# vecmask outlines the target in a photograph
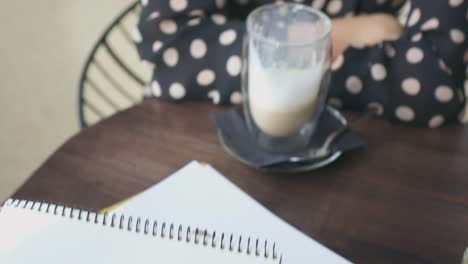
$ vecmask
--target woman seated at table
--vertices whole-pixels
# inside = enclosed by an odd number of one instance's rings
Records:
[[[363,110],[370,106],[378,107],[380,114],[389,120],[423,126],[438,127],[459,117],[465,103],[465,97],[463,88],[468,58],[468,42],[465,35],[468,27],[468,0],[439,0],[435,1],[421,0],[300,0],[296,1],[320,9],[332,18],[333,28],[332,37],[334,62],[332,66],[333,73],[329,96],[330,103],[352,110]],[[211,100],[214,104],[241,103],[240,81],[242,38],[245,31],[245,18],[258,5],[275,2],[271,0],[142,0],[143,9],[135,38],[142,59],[155,65],[154,70],[154,79],[146,91],[147,96],[179,101],[186,100]]]

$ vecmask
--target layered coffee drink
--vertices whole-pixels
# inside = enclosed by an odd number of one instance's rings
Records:
[[[279,2],[265,5],[256,9],[247,17],[247,33],[244,42],[243,56],[245,64],[242,73],[242,87],[245,98],[244,103],[244,110],[246,125],[250,135],[258,146],[272,153],[296,153],[309,147],[312,138],[318,126],[320,115],[326,106],[325,102],[330,78],[331,44],[330,34],[331,30],[331,22],[327,16],[320,12],[307,6],[295,3],[287,3]]]
[[[303,126],[308,122],[314,112],[319,90],[321,78],[321,67],[314,65],[301,68],[267,68],[262,65],[256,50],[252,46],[249,50],[249,65],[248,86],[249,106],[252,118],[258,128],[264,133],[273,137],[287,137],[298,133]]]

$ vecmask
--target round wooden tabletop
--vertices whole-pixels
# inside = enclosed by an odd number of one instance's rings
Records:
[[[261,173],[238,162],[225,153],[220,145],[210,118],[211,113],[225,109],[199,103],[176,104],[151,100],[141,103],[77,134],[56,151],[15,194],[16,198],[64,203],[84,208],[100,209],[152,186],[190,161],[195,159],[209,163],[215,168],[273,212],[341,255],[356,263],[459,263],[464,249],[468,244],[468,131],[465,127],[454,125],[435,130],[393,125],[378,118],[357,124],[356,131],[369,141],[367,148],[349,153],[330,166],[317,171],[298,175],[276,175]]]

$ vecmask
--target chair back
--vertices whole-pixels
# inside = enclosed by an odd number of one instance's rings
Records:
[[[141,63],[134,41],[134,30],[137,24],[141,10],[139,0],[131,5],[118,16],[104,32],[92,50],[84,66],[79,83],[79,114],[80,124],[82,128],[87,127],[96,123],[105,118],[110,116],[135,104],[142,100],[144,87],[149,82],[152,71],[151,66]]]

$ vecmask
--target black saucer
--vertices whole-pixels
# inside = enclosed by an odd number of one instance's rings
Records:
[[[261,171],[276,173],[298,173],[310,171],[318,169],[328,165],[335,161],[342,155],[342,151],[333,147],[333,151],[328,155],[324,157],[306,162],[301,162],[295,163],[291,162],[287,162],[272,166],[260,168]],[[347,126],[347,120],[338,110],[330,106],[327,106],[324,113],[321,115],[325,118],[330,118],[334,119],[335,126],[324,126],[318,125],[316,134],[325,135],[320,138],[319,144],[315,143],[311,148],[316,148],[323,144],[327,135],[343,126]],[[257,166],[243,157],[237,149],[233,142],[218,129],[218,135],[220,142],[226,151],[234,158],[247,165],[258,169]]]

